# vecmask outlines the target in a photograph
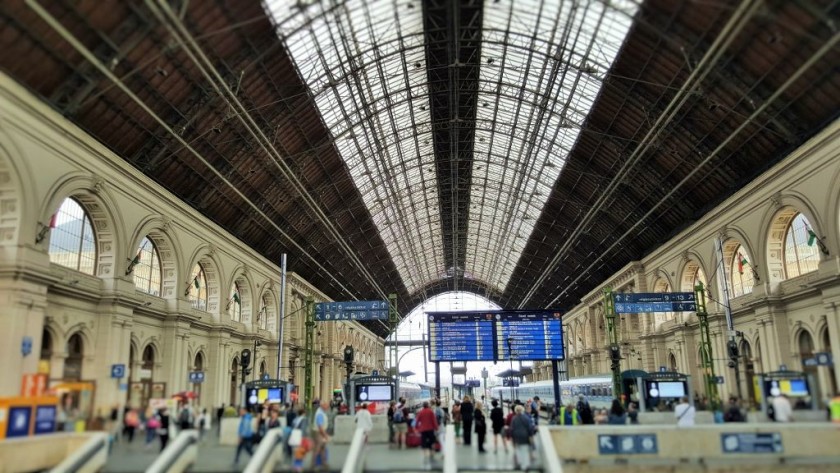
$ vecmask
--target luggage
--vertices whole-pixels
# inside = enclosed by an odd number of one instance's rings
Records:
[[[405,440],[407,448],[417,448],[421,446],[421,436],[419,432],[413,429],[411,429],[406,435],[406,440]]]

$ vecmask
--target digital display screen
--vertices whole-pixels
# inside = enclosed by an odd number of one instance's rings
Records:
[[[392,389],[391,385],[358,385],[356,388],[356,401],[359,402],[382,401],[390,401],[392,398]]]
[[[794,378],[792,379],[771,380],[765,381],[765,391],[767,396],[774,397],[783,394],[793,397],[802,397],[809,396],[808,384],[806,380],[802,378]]]
[[[267,397],[270,403],[283,403],[283,392],[282,388],[269,388]]]
[[[682,397],[686,395],[685,387],[684,382],[660,382],[658,387],[659,391],[659,397],[674,398]]]
[[[563,331],[561,313],[557,311],[546,310],[532,311],[512,311],[433,312],[427,313],[430,345],[429,360],[433,362],[448,361],[548,360],[561,360],[565,358],[563,344]]]

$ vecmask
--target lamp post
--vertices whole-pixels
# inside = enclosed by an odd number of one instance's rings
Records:
[[[254,378],[252,379],[257,380],[258,376],[256,368],[257,368],[257,348],[261,346],[262,345],[260,341],[255,339],[254,344],[253,356],[254,364],[254,368],[253,372]]]
[[[355,353],[352,345],[346,345],[343,352],[344,358],[344,362],[346,366],[346,381],[348,388],[353,369],[354,357]],[[348,393],[348,400],[350,395],[352,393]]]

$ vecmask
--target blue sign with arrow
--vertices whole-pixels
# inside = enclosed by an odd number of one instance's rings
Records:
[[[389,309],[387,301],[349,301],[345,302],[327,302],[315,304],[315,321],[329,321],[352,320],[362,321],[375,320],[388,320],[389,316]]]
[[[727,454],[736,453],[783,453],[783,447],[781,433],[725,433],[721,435],[722,451]]]
[[[125,364],[115,364],[111,366],[111,378],[118,379],[122,379],[125,375]]]
[[[630,435],[598,435],[598,440],[599,454],[604,455],[621,455],[644,454],[658,454],[658,444],[656,434],[634,434]]]
[[[671,312],[696,311],[695,293],[681,292],[679,293],[618,293],[613,295],[616,313]]]

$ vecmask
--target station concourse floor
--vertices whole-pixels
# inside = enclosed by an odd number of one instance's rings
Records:
[[[431,468],[423,465],[422,451],[418,448],[403,450],[390,449],[387,444],[373,444],[368,446],[367,458],[365,471],[381,472],[441,471],[441,460],[437,460]],[[149,450],[145,448],[145,439],[138,435],[132,444],[122,440],[115,443],[103,472],[108,473],[135,473],[145,471],[159,454],[159,441],[154,442]],[[190,472],[228,472],[243,471],[250,458],[244,451],[237,466],[233,465],[236,447],[220,445],[214,431],[212,435],[206,435],[199,445],[197,462],[190,468]],[[513,471],[512,446],[506,454],[501,447],[498,453],[493,453],[492,438],[487,445],[488,453],[479,455],[473,436],[473,445],[469,447],[460,444],[456,446],[458,471]],[[330,444],[329,449],[330,471],[340,471],[350,446]],[[287,463],[279,466],[274,470],[279,472],[291,471]],[[532,464],[531,470],[539,470],[539,464]],[[310,464],[307,458],[306,467]]]

